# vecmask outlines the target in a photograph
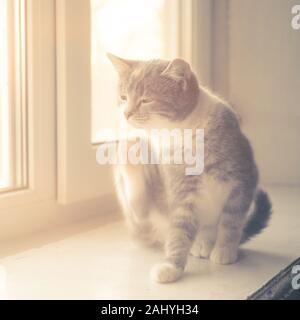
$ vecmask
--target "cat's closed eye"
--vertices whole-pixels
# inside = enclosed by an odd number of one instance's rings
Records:
[[[143,98],[142,100],[141,98],[141,103],[144,104],[150,103],[154,100],[150,98]]]

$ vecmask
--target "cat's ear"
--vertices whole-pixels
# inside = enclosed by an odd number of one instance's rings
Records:
[[[138,61],[129,60],[121,58],[110,53],[107,53],[106,55],[113,65],[121,77],[123,75],[132,69],[137,62]]]
[[[161,74],[163,76],[169,77],[171,79],[177,82],[182,84],[182,88],[185,90],[187,87],[187,81],[190,77],[192,73],[190,66],[187,62],[182,59],[178,58],[173,60],[172,60]]]

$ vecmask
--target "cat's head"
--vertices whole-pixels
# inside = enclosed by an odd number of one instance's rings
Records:
[[[123,59],[108,53],[108,57],[111,61],[119,75],[119,96],[121,101],[122,111],[130,124],[137,127],[157,127],[159,122],[163,126],[167,127],[169,123],[175,123],[184,119],[190,114],[196,105],[198,100],[199,90],[197,79],[187,62],[181,59],[176,59],[172,61],[160,60],[136,61]]]

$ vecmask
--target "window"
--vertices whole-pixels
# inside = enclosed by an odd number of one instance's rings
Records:
[[[28,210],[29,206],[54,196],[55,192],[55,163],[56,153],[54,148],[55,144],[55,48],[54,30],[55,25],[54,14],[54,0],[37,1],[33,0],[0,0],[0,26],[1,30],[0,45],[0,89],[1,93],[0,106],[0,176],[1,180],[0,199],[0,211],[11,217],[17,224],[19,220],[15,217],[21,217],[19,210],[33,214],[34,210]],[[5,226],[5,218],[2,214],[1,220]]]
[[[1,31],[0,46],[0,191],[5,191],[18,189],[24,187],[27,182],[27,157],[26,153],[27,143],[27,137],[26,126],[27,122],[26,115],[26,97],[25,40],[25,20],[24,1],[16,0],[11,1],[7,0],[0,0],[0,27]]]
[[[92,51],[91,49],[92,61],[92,143],[102,142],[105,138],[101,135],[102,129],[116,130],[117,122],[117,105],[116,86],[117,76],[106,56],[106,52],[110,52],[125,58],[135,59],[143,59],[164,58],[169,59],[177,55],[177,43],[178,33],[176,21],[177,17],[176,8],[176,1],[172,0],[153,0],[149,1],[133,0],[91,0],[92,32]]]
[[[2,35],[0,39],[0,68],[1,72],[0,77],[0,131],[1,129],[0,138],[0,190],[8,188],[11,184],[10,173],[10,154],[9,143],[10,137],[9,132],[10,128],[9,123],[9,113],[8,90],[8,44],[7,11],[7,1],[3,0],[0,0],[0,34]]]

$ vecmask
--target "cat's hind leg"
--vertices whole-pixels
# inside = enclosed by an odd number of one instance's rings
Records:
[[[238,250],[247,214],[253,198],[253,190],[246,190],[241,187],[235,187],[232,191],[224,207],[218,226],[218,231],[215,245],[211,253],[210,258],[213,262],[220,264],[231,264],[237,261],[238,255]]]

